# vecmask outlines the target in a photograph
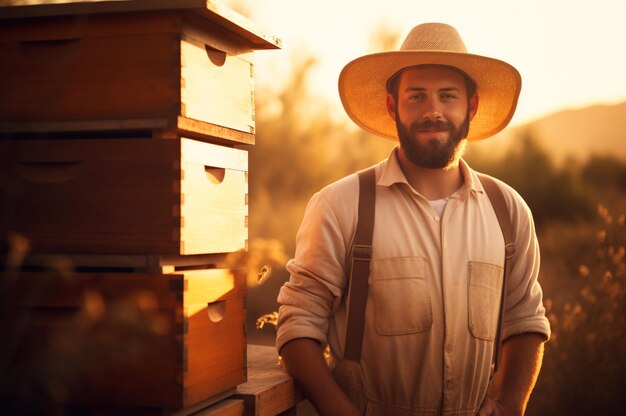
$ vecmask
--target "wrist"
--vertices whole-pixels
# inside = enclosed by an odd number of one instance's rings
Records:
[[[350,401],[348,397],[343,394],[339,396],[335,396],[335,400],[326,400],[320,403],[317,403],[321,406],[317,409],[321,416],[361,416],[360,412],[356,406]]]

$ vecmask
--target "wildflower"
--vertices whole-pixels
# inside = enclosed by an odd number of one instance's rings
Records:
[[[271,274],[272,270],[271,266],[267,265],[264,265],[259,273],[257,277],[257,282],[258,284],[262,284]]]
[[[278,322],[279,315],[280,314],[276,311],[273,312],[268,314],[263,315],[257,319],[256,323],[256,327],[257,329],[261,329],[267,324],[274,325],[272,326],[276,327]]]
[[[583,265],[580,265],[579,268],[579,273],[582,278],[583,276],[583,278],[588,276],[590,272],[590,270],[587,266]]]

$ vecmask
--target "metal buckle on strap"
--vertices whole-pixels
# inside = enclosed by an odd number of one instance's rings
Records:
[[[358,260],[363,260],[368,261],[372,259],[372,246],[362,245],[354,245],[352,249],[352,255],[353,259]]]
[[[505,259],[510,260],[508,259],[512,259],[515,253],[515,243],[509,243],[505,245]]]

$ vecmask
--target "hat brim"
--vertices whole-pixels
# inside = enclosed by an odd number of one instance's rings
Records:
[[[395,122],[387,112],[386,103],[387,92],[386,83],[389,78],[403,68],[419,65],[448,65],[459,69],[476,81],[479,100],[478,110],[470,125],[468,140],[480,140],[491,136],[505,128],[514,114],[521,89],[521,76],[515,68],[507,63],[496,59],[467,53],[432,51],[395,51],[368,55],[356,59],[347,64],[342,71],[339,78],[339,94],[345,110],[352,120],[362,128],[374,134],[392,139],[398,140]]]

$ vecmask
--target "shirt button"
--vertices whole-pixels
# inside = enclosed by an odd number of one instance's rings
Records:
[[[435,221],[439,222],[440,221],[440,217],[437,215],[433,217]]]
[[[448,353],[452,353],[454,349],[452,345],[450,344],[449,344],[445,346],[445,351]]]
[[[448,389],[448,390],[453,388],[453,382],[450,380],[449,380],[445,382],[445,388]]]

